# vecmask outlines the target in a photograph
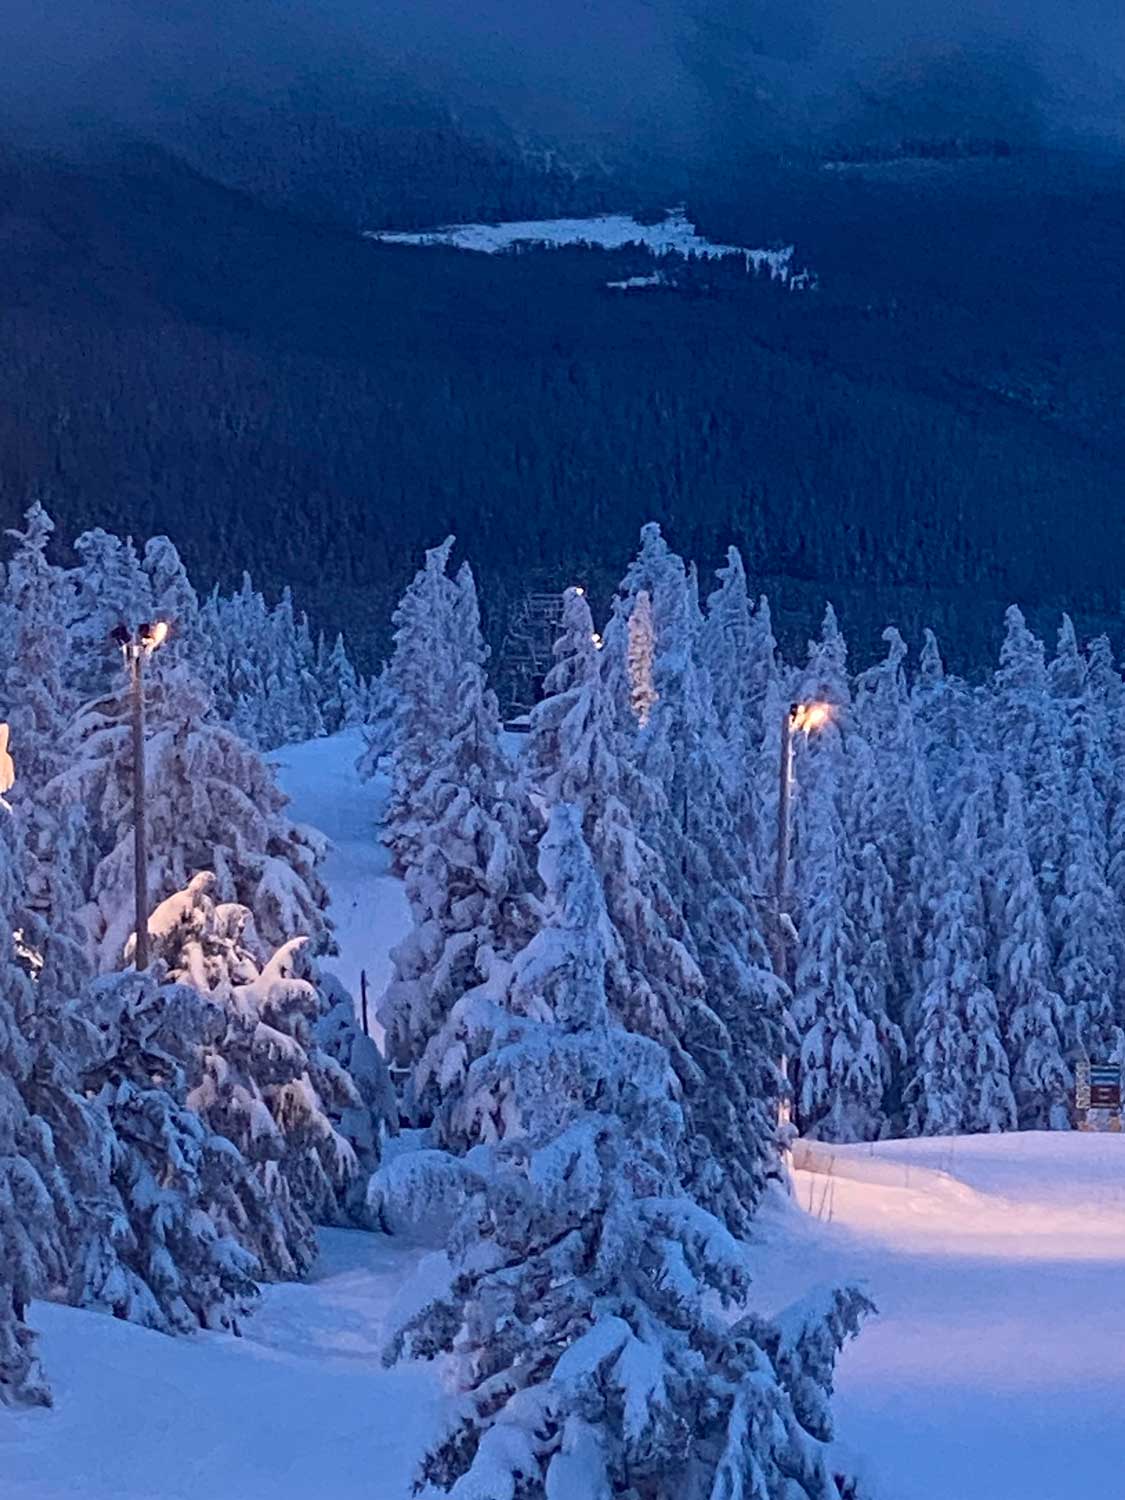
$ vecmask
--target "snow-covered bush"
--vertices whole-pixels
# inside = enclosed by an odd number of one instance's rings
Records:
[[[212,1129],[229,1140],[252,1165],[262,1201],[253,1244],[266,1275],[282,1277],[304,1274],[315,1257],[313,1223],[347,1223],[364,1200],[365,1178],[377,1161],[383,1119],[372,1114],[349,1071],[322,1045],[316,1032],[331,1008],[303,942],[295,939],[264,959],[259,954],[250,912],[236,904],[214,902],[215,880],[206,871],[156,909],[151,920],[154,954],[166,967],[171,980],[193,987],[219,1010],[221,1025],[202,1053],[200,1075],[188,1100]],[[365,1154],[362,1159],[342,1127],[346,1119]],[[248,1230],[235,1224],[235,1230],[245,1238]]]
[[[199,1327],[236,1329],[257,1298],[258,1261],[247,1245],[256,1235],[230,1232],[238,1219],[249,1225],[260,1208],[247,1161],[188,1104],[201,1053],[214,1039],[223,1021],[217,1009],[186,986],[158,986],[151,976],[132,972],[97,979],[74,1004],[73,1023],[85,1025],[86,1041],[79,1080],[81,1092],[103,1109],[111,1131],[101,1139],[108,1156],[108,1186],[85,1209],[71,1268],[69,1294],[74,1301],[165,1332],[186,1332]],[[72,1170],[79,1173],[83,1164],[72,1157]]]

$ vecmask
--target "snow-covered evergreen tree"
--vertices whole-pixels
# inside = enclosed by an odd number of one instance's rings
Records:
[[[216,587],[203,605],[200,614],[200,624],[210,665],[207,680],[212,692],[217,716],[249,743],[260,748],[264,745],[266,703],[265,682],[269,667],[268,610],[263,596],[254,589],[250,575],[244,573],[239,591],[230,596],[223,596]]]
[[[89,1099],[108,1122],[109,1130],[93,1141],[106,1149],[108,1180],[86,1181],[68,1288],[71,1300],[168,1333],[237,1327],[256,1301],[259,1264],[252,1246],[260,1210],[248,1163],[187,1104],[201,1054],[222,1021],[215,1008],[186,986],[159,986],[150,975],[132,972],[95,979],[69,1008],[69,1030],[83,1033],[77,1096],[69,1100],[70,1112]],[[66,1161],[80,1184],[90,1165],[71,1151]],[[69,1102],[55,1087],[51,1101],[57,1118],[64,1118]]]
[[[883,1126],[884,1062],[875,1022],[863,1009],[853,981],[858,975],[859,948],[868,936],[877,944],[879,933],[859,935],[848,903],[850,858],[840,806],[839,767],[842,757],[837,725],[828,723],[812,743],[799,745],[795,849],[799,911],[797,955],[791,1011],[800,1044],[795,1069],[795,1117],[801,1133],[837,1141],[875,1139]]]
[[[688,1122],[685,1173],[704,1201],[742,1229],[776,1160],[774,1132],[780,1083],[776,1064],[781,1051],[781,993],[766,965],[761,936],[742,901],[739,874],[732,867],[721,885],[709,865],[694,887],[700,960],[693,956],[683,918],[667,886],[664,863],[641,836],[627,801],[626,782],[636,785],[643,772],[625,770],[616,751],[612,707],[585,597],[573,589],[566,597],[555,662],[532,718],[524,761],[531,787],[549,805],[561,798],[578,806],[617,939],[608,979],[611,1009],[630,1029],[659,1041],[669,1052],[683,1088]],[[707,858],[707,845],[699,842],[698,858]]]
[[[776,793],[777,746],[772,746],[774,775],[765,774],[764,787],[760,780],[767,739],[782,720],[782,695],[768,601],[762,598],[754,610],[749,599],[744,568],[737,550],[731,548],[726,567],[718,571],[719,586],[709,598],[706,618],[698,639],[698,659],[709,680],[715,718],[722,745],[721,756],[726,795],[742,848],[753,849],[760,865],[766,865],[765,827],[772,827],[766,810]]]
[[[359,1028],[352,996],[330,975],[318,975],[317,986],[325,1001],[313,1031],[318,1046],[347,1074],[355,1088],[355,1097],[337,1090],[324,1101],[336,1131],[350,1144],[360,1168],[355,1187],[346,1200],[351,1215],[359,1220],[365,1217],[368,1180],[379,1164],[385,1138],[399,1134],[399,1109],[394,1087],[385,1060],[374,1040]]]
[[[540,845],[540,873],[546,893],[544,925],[516,960],[504,996],[466,995],[449,1022],[463,1037],[462,1065],[452,1074],[442,1120],[447,1137],[475,1147],[482,1174],[451,1242],[455,1273],[449,1292],[422,1309],[399,1333],[390,1356],[452,1354],[464,1397],[454,1421],[425,1459],[418,1482],[458,1496],[509,1495],[541,1500],[568,1492],[593,1498],[628,1493],[724,1494],[739,1500],[826,1500],[832,1491],[823,1456],[824,1389],[832,1383],[824,1347],[854,1333],[866,1304],[858,1294],[841,1292],[835,1320],[810,1317],[774,1327],[752,1316],[730,1326],[709,1304],[742,1300],[747,1286],[745,1254],[717,1222],[681,1194],[676,1175],[680,1121],[667,1056],[657,1044],[624,1029],[612,1019],[604,978],[614,944],[598,876],[585,846],[578,809],[557,804]]]
[[[130,537],[123,541],[98,527],[79,536],[73,546],[80,562],[70,573],[74,596],[67,657],[68,684],[79,702],[114,690],[121,673],[120,656],[110,643],[111,632],[121,625],[131,629],[153,618],[151,586]]]
[[[326,893],[317,870],[325,849],[320,836],[286,818],[286,800],[271,768],[257,751],[211,718],[209,698],[203,685],[182,666],[151,685],[146,761],[150,898],[154,905],[182,888],[202,869],[214,872],[218,899],[249,905],[263,941],[274,946],[296,936],[308,937],[318,948],[330,944]],[[89,921],[101,970],[118,967],[133,924],[132,767],[127,704],[123,693],[88,704],[74,719],[63,742],[71,763],[50,782],[47,795],[66,805],[84,804],[93,811],[100,857],[91,883]]]
[[[328,654],[315,647],[307,618],[298,612],[288,589],[272,607],[244,573],[240,589],[229,597],[215,589],[197,612],[199,647],[187,653],[195,671],[210,687],[218,717],[250,744],[265,751],[309,739],[362,720],[364,689],[340,639]]]
[[[365,721],[368,708],[365,686],[348,655],[342,633],[337,635],[331,650],[318,652],[317,672],[320,698],[320,710],[326,732],[335,733],[343,729],[355,727]]]
[[[0,801],[0,1248],[0,1404],[50,1404],[50,1393],[37,1358],[34,1335],[25,1322],[28,1301],[65,1280],[66,1259],[64,1234],[69,1198],[58,1167],[52,1133],[28,1099],[36,1061],[34,985],[17,958],[12,934],[22,899],[18,836],[8,805]]]
[[[499,746],[499,708],[485,678],[486,648],[481,637],[473,578],[465,568],[454,582],[444,577],[444,562],[429,554],[427,568],[408,592],[408,607],[400,608],[395,672],[403,699],[399,720],[406,738],[396,745],[394,783],[401,798],[412,785],[415,810],[425,809],[425,819],[403,813],[398,822],[400,857],[407,858],[407,893],[414,918],[413,928],[393,952],[394,974],[379,1009],[389,1061],[411,1073],[406,1110],[423,1121],[430,1114],[441,1071],[439,1059],[426,1053],[458,996],[489,979],[494,967],[518,949],[531,929],[528,908],[531,881],[523,859],[522,794]],[[444,648],[455,663],[451,697],[441,705],[442,725],[430,722],[430,688],[419,677],[423,667],[409,622],[416,621],[415,605],[443,600],[450,637]],[[429,722],[434,736],[426,746],[423,780],[405,759],[421,751],[418,736],[422,723]],[[426,617],[416,624],[428,641],[433,622]]]
[[[1013,772],[1004,777],[1005,808],[1003,834],[995,864],[997,1000],[1001,1011],[1019,1127],[1025,1129],[1068,1128],[1072,1075],[1067,1063],[1063,1001],[1051,984],[1051,957],[1047,926],[1028,853],[1022,786]]]
[[[188,576],[178,550],[167,536],[158,536],[146,542],[140,566],[147,580],[152,619],[168,624],[169,634],[159,654],[152,659],[152,671],[159,673],[180,666],[187,666],[193,674],[206,680],[210,669],[200,615],[199,597]]]
[[[1068,1049],[1083,1052],[1094,1062],[1123,1057],[1121,990],[1122,927],[1119,907],[1102,872],[1099,852],[1089,816],[1089,797],[1073,796],[1065,826],[1062,871],[1048,915],[1056,942],[1055,974],[1064,1002],[1065,1041]],[[1088,781],[1088,773],[1081,772],[1078,781]]]
[[[628,619],[628,667],[631,690],[631,706],[639,729],[647,728],[652,712],[659,698],[654,682],[654,656],[655,650],[652,602],[648,592],[642,588],[636,595]]]
[[[58,994],[73,994],[89,973],[88,936],[78,917],[84,899],[82,887],[95,858],[85,807],[61,802],[46,790],[67,765],[65,733],[76,703],[66,685],[67,623],[73,589],[63,570],[49,562],[46,552],[54,527],[41,505],[35,502],[26,513],[26,530],[9,532],[16,546],[8,565],[2,603],[6,652],[0,713],[9,725],[9,748],[18,765],[9,795],[23,844],[23,907],[17,923],[27,946],[35,951],[42,985]]]
[[[726,565],[717,571],[718,586],[708,598],[705,622],[700,638],[700,659],[711,680],[714,708],[719,730],[732,753],[745,769],[755,743],[751,728],[753,686],[748,669],[751,663],[752,619],[753,613],[744,566],[738,549],[728,548]]]
[[[929,910],[923,989],[914,1019],[913,1050],[909,1080],[904,1093],[909,1131],[913,1134],[946,1134],[1013,1129],[1017,1119],[995,997],[989,986],[986,964],[980,828],[985,787],[980,766],[967,777],[947,854],[938,835],[930,841]]]
[[[317,677],[315,648],[306,616],[295,611],[290,589],[285,588],[278,603],[270,613],[268,629],[268,666],[263,674],[264,702],[260,716],[262,743],[269,747],[315,738],[324,734],[325,728],[320,708],[321,690]]]
[[[446,573],[454,539],[449,536],[441,546],[427,551],[423,567],[418,571],[393,613],[394,649],[388,667],[388,686],[393,700],[391,780],[391,793],[386,813],[385,838],[400,869],[404,871],[419,857],[429,810],[422,802],[423,790],[433,768],[439,764],[449,735],[449,712],[458,684],[458,658],[463,644],[454,638],[453,617],[458,585]]]
[[[364,1102],[352,1077],[320,1043],[316,1031],[331,1006],[299,938],[266,959],[258,952],[250,912],[235,904],[213,902],[214,878],[205,872],[155,910],[152,920],[154,950],[175,982],[190,985],[220,1009],[222,1027],[203,1050],[200,1075],[188,1099],[210,1128],[231,1141],[251,1164],[260,1189],[254,1208],[257,1225],[231,1225],[245,1242],[250,1237],[265,1274],[278,1278],[304,1274],[315,1256],[312,1223],[346,1224],[366,1192],[362,1166],[352,1145],[336,1127],[346,1112],[360,1116]],[[376,1165],[381,1123],[370,1119],[365,1132],[373,1152],[366,1165]]]

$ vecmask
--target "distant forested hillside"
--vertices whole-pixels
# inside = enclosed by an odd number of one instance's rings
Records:
[[[288,582],[324,627],[344,626],[368,656],[382,650],[387,607],[427,544],[453,530],[478,569],[493,635],[524,587],[586,579],[596,595],[610,585],[604,559],[628,552],[643,520],[659,517],[674,545],[708,565],[733,541],[777,603],[782,636],[804,638],[831,596],[861,652],[890,619],[910,637],[935,625],[954,664],[970,670],[991,657],[1003,603],[1019,599],[1038,619],[1065,605],[1085,628],[1117,630],[1125,536],[1121,499],[1125,196],[1113,172],[1088,159],[1036,151],[866,162],[754,155],[684,175],[690,210],[709,234],[748,245],[792,240],[821,279],[817,293],[796,295],[723,266],[681,273],[682,289],[618,296],[605,281],[640,268],[634,257],[573,250],[496,258],[362,241],[341,187],[319,203],[285,184],[219,182],[215,142],[186,156],[121,136],[47,152],[11,146],[0,159],[0,520],[9,525],[38,493],[70,534],[89,524],[172,534],[198,579],[231,582],[245,566],[269,589]],[[659,205],[649,182],[555,165],[450,121],[381,136],[381,205],[363,207],[382,224]]]

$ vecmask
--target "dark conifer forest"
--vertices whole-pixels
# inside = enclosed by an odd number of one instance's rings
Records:
[[[673,545],[710,567],[734,541],[776,603],[780,638],[803,642],[830,596],[862,658],[890,619],[913,641],[932,625],[957,668],[972,672],[994,657],[1004,605],[1016,599],[1044,629],[1066,607],[1084,632],[1120,635],[1120,469],[1125,195],[1115,154],[1036,120],[1014,74],[988,84],[957,72],[955,109],[942,66],[865,90],[802,134],[764,108],[749,126],[746,100],[716,63],[739,39],[712,14],[692,32],[691,67],[707,86],[689,147],[641,128],[595,147],[572,132],[560,148],[509,110],[451,104],[441,78],[338,59],[246,75],[208,93],[195,77],[114,116],[115,87],[137,76],[125,59],[48,130],[13,107],[0,135],[0,520],[9,525],[39,496],[71,535],[90,525],[173,536],[199,581],[234,585],[244,567],[275,594],[287,582],[327,632],[345,627],[367,664],[384,652],[386,611],[426,546],[453,530],[478,568],[488,631],[496,640],[514,597],[582,577],[603,598],[611,582],[602,559],[624,554],[643,520],[658,515]],[[643,269],[639,252],[543,251],[497,257],[374,243],[362,230],[616,210],[654,218],[680,200],[703,234],[734,245],[795,245],[795,262],[815,272],[816,291],[799,295],[719,261],[678,268],[677,289],[622,295],[605,284]]]

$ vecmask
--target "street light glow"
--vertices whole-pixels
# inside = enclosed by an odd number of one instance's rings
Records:
[[[139,633],[141,643],[146,652],[151,653],[164,643],[169,633],[169,625],[167,621],[159,621],[142,626]]]
[[[795,704],[791,712],[791,721],[794,729],[809,735],[824,727],[833,720],[835,712],[833,704],[822,701],[815,701],[807,704]]]

